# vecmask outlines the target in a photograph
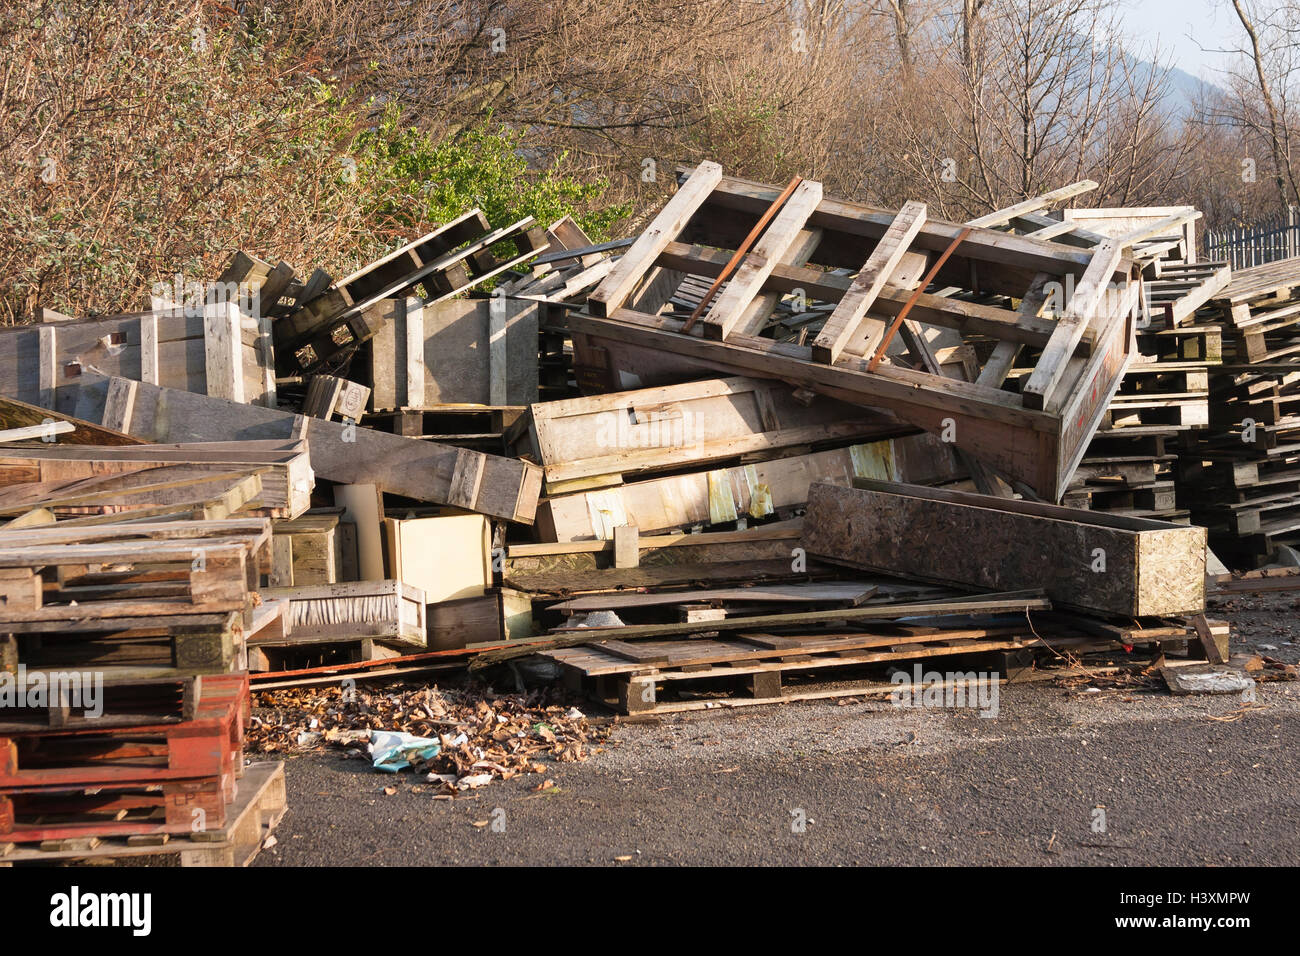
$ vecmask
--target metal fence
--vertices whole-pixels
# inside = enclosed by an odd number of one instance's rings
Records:
[[[1290,206],[1286,216],[1264,221],[1253,226],[1206,231],[1208,258],[1212,261],[1227,261],[1234,270],[1242,269],[1300,255],[1300,217],[1295,206]]]

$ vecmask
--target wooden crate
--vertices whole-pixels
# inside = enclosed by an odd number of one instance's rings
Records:
[[[395,580],[350,582],[306,587],[262,589],[264,601],[284,600],[289,602],[283,633],[272,636],[254,635],[249,643],[256,646],[350,643],[368,640],[413,647],[425,647],[425,598],[422,591]]]

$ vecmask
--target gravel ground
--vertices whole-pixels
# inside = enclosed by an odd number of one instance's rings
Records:
[[[1300,860],[1300,835],[1293,823],[1300,803],[1294,784],[1300,771],[1300,683],[1261,683],[1253,706],[1231,697],[1174,697],[1162,691],[1068,689],[1044,682],[1001,687],[998,717],[986,718],[972,710],[899,708],[877,701],[803,703],[678,715],[619,725],[610,748],[583,763],[554,765],[551,789],[537,793],[538,776],[515,777],[452,800],[436,800],[415,776],[376,775],[366,762],[329,753],[292,758],[287,765],[290,810],[255,865],[649,864],[876,864],[1293,865]],[[1234,624],[1234,647],[1296,663],[1294,593],[1216,602],[1210,615],[1230,618]]]

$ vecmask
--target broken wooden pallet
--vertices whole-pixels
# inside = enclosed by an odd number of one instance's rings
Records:
[[[166,514],[168,507],[206,501],[226,494],[250,476],[257,475],[256,488],[250,483],[230,499],[234,509],[258,515],[295,518],[308,509],[315,481],[305,442],[293,440],[275,441],[243,441],[135,446],[37,445],[0,449],[0,515],[16,515],[38,506],[64,514],[109,514],[115,511],[157,508],[156,514]]]
[[[310,446],[312,468],[317,476],[345,484],[374,484],[382,491],[449,505],[527,524],[533,523],[541,482],[541,469],[531,463],[485,455],[474,451],[384,434],[371,429],[134,383],[85,376],[78,411],[85,420],[102,421],[108,416],[113,394],[128,390],[132,393],[128,432],[158,442],[187,442],[306,438]]]
[[[648,479],[596,490],[576,492],[543,499],[538,509],[537,524],[541,538],[559,542],[613,538],[618,527],[634,526],[645,533],[764,518],[774,515],[787,516],[806,503],[810,482],[820,480],[846,484],[857,475],[913,481],[951,480],[959,475],[947,449],[931,435],[922,434],[730,467]]]
[[[873,438],[894,437],[907,428],[876,412],[824,398],[810,405],[796,400],[793,389],[783,384],[740,377],[729,377],[531,405],[516,434],[514,453],[530,455],[544,467],[547,495],[620,484],[631,478],[744,456],[749,460],[779,457],[803,446],[861,443]]]
[[[804,182],[785,205],[698,324],[658,313],[684,276],[726,277],[731,256],[701,248],[734,249],[777,196],[776,188],[725,178],[717,164],[701,163],[649,228],[587,300],[590,315],[569,315],[569,329],[587,340],[574,346],[582,355],[602,350],[607,369],[626,361],[628,346],[708,368],[781,379],[836,398],[890,410],[904,420],[937,433],[953,424],[955,446],[1054,501],[1063,491],[1128,361],[1133,330],[1128,317],[1138,293],[1119,242],[1103,242],[1088,250],[928,219],[916,203],[899,213],[821,198],[818,184]],[[985,383],[959,381],[939,374],[921,327],[932,326],[996,337],[1012,356],[1024,345],[1043,350],[1020,395],[1000,390],[1001,378],[991,372]],[[794,291],[837,306],[809,345],[776,342],[759,334],[777,297]],[[996,307],[924,291],[920,277],[930,265],[933,283],[1034,301],[1032,311]],[[1028,294],[1051,283],[1073,290],[1058,320],[1038,316],[1046,300]],[[922,369],[884,359],[897,325]],[[856,278],[825,271],[825,267],[858,269]]]
[[[237,401],[275,406],[275,378],[270,356],[270,321],[245,310],[246,302],[223,300],[191,309],[175,308],[118,317],[13,327],[0,330],[0,389],[9,397],[67,414],[75,412],[79,379],[83,372],[112,375]]]

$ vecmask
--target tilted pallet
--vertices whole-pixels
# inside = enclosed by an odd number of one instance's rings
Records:
[[[532,464],[430,442],[415,441],[357,426],[138,384],[132,391],[132,407],[127,432],[159,442],[180,442],[307,438],[313,471],[318,477],[345,484],[375,484],[381,491],[457,507],[523,523],[533,523],[541,484],[541,469]],[[101,423],[111,414],[110,397],[120,380],[85,379],[79,403],[80,418]]]
[[[544,230],[534,226],[531,216],[503,228],[491,229],[481,211],[476,209],[341,279],[291,315],[273,324],[277,362],[284,371],[309,371],[369,340],[383,328],[382,305],[386,300],[403,299],[411,290],[420,290],[424,302],[438,302],[479,285],[548,249]],[[493,247],[506,243],[514,244],[516,255],[501,261],[493,254]]]
[[[746,456],[748,460],[777,457],[803,446],[857,443],[898,434],[907,428],[880,413],[825,398],[808,405],[795,399],[794,390],[784,384],[736,376],[545,403],[533,404],[516,432],[515,452],[533,456],[544,468],[547,494],[618,484],[635,477]]]
[[[900,213],[822,198],[820,184],[804,181],[732,274],[727,249],[735,249],[779,196],[777,188],[723,177],[719,165],[702,162],[651,225],[588,298],[588,314],[567,317],[579,353],[611,370],[631,367],[647,351],[678,364],[781,379],[828,396],[892,411],[905,421],[934,432],[952,431],[956,447],[1052,500],[1061,495],[1122,375],[1132,348],[1131,314],[1139,292],[1120,241],[1105,241],[1085,250],[1002,232],[928,219],[923,205],[912,203]],[[942,376],[924,329],[933,326],[993,337],[1006,345],[973,383]],[[781,294],[794,293],[835,305],[820,332],[807,344],[777,342],[759,334]],[[696,323],[660,312],[686,275],[728,277],[728,285]],[[1021,301],[1021,307],[1004,308],[920,290],[921,276],[944,260],[931,282]],[[1018,395],[998,388],[1009,363],[1025,345],[1043,351]],[[911,299],[915,302],[897,328],[919,369],[885,357],[893,326]],[[1057,319],[1041,317],[1053,283],[1069,295]],[[858,269],[856,275],[839,275],[826,269]]]

